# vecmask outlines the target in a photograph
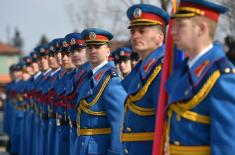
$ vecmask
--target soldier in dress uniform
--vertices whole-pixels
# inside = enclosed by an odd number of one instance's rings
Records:
[[[114,53],[114,59],[115,63],[117,66],[122,76],[123,77],[127,76],[131,71],[131,62],[130,57],[132,52],[130,48],[124,47],[116,49],[113,53]]]
[[[163,45],[165,27],[168,23],[169,17],[167,13],[163,10],[159,8],[152,5],[142,4],[137,4],[130,7],[127,12],[127,15],[131,22],[129,27],[131,34],[131,43],[133,50],[139,54],[141,60],[136,65],[131,72],[123,81],[123,87],[127,90],[128,96],[125,102],[125,111],[121,139],[123,143],[123,150],[124,154],[139,155],[150,155],[152,151],[154,128],[156,114],[157,108],[159,90],[162,65],[164,54],[164,43]]]
[[[28,119],[27,122],[28,124],[26,128],[27,128],[25,132],[28,133],[25,136],[27,148],[25,154],[27,155],[31,155],[33,151],[33,136],[34,130],[33,132],[34,124],[34,104],[35,102],[34,97],[35,87],[41,74],[41,73],[38,62],[39,61],[38,57],[38,53],[34,51],[30,53],[30,55],[32,60],[32,64],[31,65],[34,75],[32,76],[31,83],[29,86],[28,93],[29,102],[28,117],[27,115]]]
[[[39,50],[41,54],[41,57],[40,62],[42,66],[43,72],[43,77],[40,81],[38,87],[38,89],[40,96],[38,96],[37,101],[38,106],[39,110],[39,123],[38,140],[39,142],[38,147],[38,151],[37,153],[41,155],[42,154],[46,154],[47,140],[47,129],[48,125],[47,104],[47,99],[46,97],[49,89],[50,83],[50,75],[52,71],[49,64],[49,44],[44,44],[46,45],[42,45]]]
[[[13,103],[14,106],[12,118],[11,133],[11,153],[15,154],[19,154],[20,150],[21,129],[23,121],[24,108],[23,92],[24,89],[22,89],[24,84],[22,73],[23,73],[23,69],[25,65],[23,61],[20,61],[17,65],[17,69],[21,77],[17,78],[19,79],[14,87],[15,87],[16,94],[15,96],[16,98],[15,103]]]
[[[74,75],[76,72],[75,66],[73,65],[71,57],[71,53],[69,50],[70,45],[71,37],[66,35],[64,39],[63,39],[61,51],[62,59],[62,65],[63,69],[60,73],[57,80],[58,84],[54,87],[57,93],[57,98],[56,119],[56,123],[57,127],[56,129],[55,150],[55,154],[58,155],[69,154],[69,126],[67,117],[66,92],[72,86],[73,80]]]
[[[82,31],[82,36],[85,42],[86,46],[86,51],[88,60],[91,64],[91,68],[88,72],[86,76],[78,93],[77,106],[78,113],[77,122],[76,152],[75,153],[79,155],[90,155],[94,154],[107,155],[114,155],[121,154],[120,131],[123,112],[123,103],[126,97],[126,93],[121,84],[121,80],[113,63],[108,62],[108,58],[110,54],[110,47],[109,42],[113,37],[111,33],[102,29],[94,28],[90,28]]]
[[[14,121],[16,112],[17,98],[17,88],[16,90],[17,85],[20,81],[22,78],[22,74],[21,67],[17,64],[15,64],[10,67],[10,73],[12,78],[12,82],[7,85],[6,89],[7,97],[4,107],[4,112],[3,127],[4,133],[5,131],[8,135],[10,139],[10,143],[12,146],[15,137],[13,136],[12,135],[12,129],[14,125]],[[12,153],[12,154],[16,153],[15,150],[14,151],[11,145],[8,151]]]
[[[54,99],[57,93],[56,92],[54,89],[56,82],[61,70],[61,67],[57,58],[60,45],[60,42],[64,39],[60,38],[55,38],[57,39],[53,39],[49,45],[49,65],[51,69],[52,67],[52,73],[51,71],[49,82],[50,80],[50,85],[48,89],[47,98],[47,113],[49,121],[48,122],[47,141],[47,155],[54,155],[55,153],[55,143],[56,125],[56,106],[55,108],[56,99]],[[57,45],[58,43],[58,47]]]
[[[16,79],[15,74],[15,67],[16,65],[14,64],[9,67],[9,75],[11,79],[11,82],[6,85],[5,90],[6,94],[6,98],[4,102],[4,107],[3,112],[4,110],[3,121],[3,132],[4,132],[8,135],[10,135],[10,131],[11,125],[10,127],[11,121],[11,111],[12,105],[11,107],[12,101],[12,96],[13,90],[14,86],[13,88]]]
[[[42,77],[41,67],[39,65],[39,52],[35,50],[37,49],[36,47],[32,53],[31,52],[32,62],[32,68],[34,73],[33,80],[33,81],[30,88],[29,87],[30,95],[29,93],[30,103],[29,120],[29,125],[27,131],[28,129],[28,135],[27,133],[26,139],[30,140],[28,142],[28,143],[30,147],[27,147],[27,153],[25,154],[29,155],[33,154],[33,152],[35,149],[36,144],[35,133],[36,133],[34,129],[35,129],[35,123],[38,122],[38,114],[35,108],[36,107],[36,103],[37,85],[40,81]]]
[[[89,68],[90,68],[90,64],[87,61],[86,52],[84,42],[80,33],[71,33],[66,36],[70,38],[70,43],[69,41],[70,46],[68,50],[71,52],[71,56],[72,62],[76,67],[75,73],[73,78],[72,79],[68,84],[67,82],[66,96],[66,100],[65,100],[67,107],[67,117],[69,124],[70,129],[69,134],[70,134],[69,139],[69,154],[73,155],[74,154],[75,146],[75,139],[77,136],[77,125],[76,121],[77,115],[76,105],[77,101],[77,91],[79,91],[84,75]]]
[[[43,96],[44,84],[46,82],[49,77],[51,69],[49,68],[48,59],[48,45],[41,45],[35,48],[35,50],[39,56],[39,66],[42,73],[38,78],[36,81],[36,84],[34,90],[35,90],[34,99],[34,112],[35,112],[33,137],[34,141],[33,146],[33,154],[37,155],[38,154],[42,154],[43,150],[39,148],[41,148],[43,147],[43,143],[45,136],[41,136],[41,133],[43,129],[44,131],[44,127],[43,114],[44,116],[43,109],[43,104],[42,106],[43,101],[42,94]]]
[[[181,0],[176,13],[172,16],[174,23],[171,33],[177,47],[188,55],[188,58],[183,62],[173,72],[166,84],[166,88],[168,95],[167,120],[166,135],[165,150],[167,154],[175,155],[188,154],[208,155],[211,154],[216,155],[227,154],[225,155],[233,154],[235,150],[234,134],[235,124],[234,120],[235,114],[235,96],[233,90],[235,87],[235,70],[233,65],[229,62],[224,53],[223,48],[213,43],[215,31],[219,16],[227,11],[227,8],[219,4],[210,1],[202,0]]]
[[[30,106],[29,103],[30,102],[29,95],[30,90],[33,78],[32,74],[33,75],[34,74],[33,71],[31,64],[32,64],[32,60],[31,56],[27,56],[23,58],[24,64],[25,62],[25,66],[23,69],[23,75],[22,73],[23,83],[24,83],[22,88],[21,88],[23,91],[23,99],[24,111],[22,121],[23,121],[21,131],[21,137],[20,146],[20,150],[19,154],[21,155],[25,155],[27,151],[28,143],[28,130],[29,116],[28,118],[29,110],[30,109],[29,106]]]

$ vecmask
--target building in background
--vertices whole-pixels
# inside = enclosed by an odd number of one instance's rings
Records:
[[[18,62],[21,56],[21,50],[14,47],[10,45],[0,42],[0,85],[1,87],[5,85],[6,83],[10,82],[9,71],[9,67],[13,64]]]

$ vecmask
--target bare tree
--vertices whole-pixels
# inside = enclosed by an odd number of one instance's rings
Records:
[[[221,3],[228,7],[229,9],[229,11],[225,14],[226,22],[228,23],[227,26],[228,24],[227,28],[232,35],[235,35],[235,0],[221,0]]]
[[[19,30],[17,29],[19,28],[15,28],[15,34],[13,38],[12,39],[12,44],[13,46],[18,48],[21,49],[22,49],[23,45],[23,37],[22,39],[21,34]]]
[[[116,40],[127,40],[129,37],[129,35],[127,27],[129,23],[128,19],[126,16],[126,12],[127,8],[134,4],[134,0],[125,0],[117,1],[110,3],[110,1],[108,0],[90,0],[88,1],[82,0],[78,1],[75,1],[71,3],[66,6],[66,10],[70,18],[70,20],[73,25],[75,30],[79,32],[86,28],[93,27],[98,27],[111,31],[114,35]]]
[[[167,11],[169,6],[171,2],[171,0],[160,0],[161,6],[161,8]]]

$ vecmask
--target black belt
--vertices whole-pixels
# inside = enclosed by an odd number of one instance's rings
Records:
[[[48,118],[54,118],[55,120],[56,116],[56,113],[50,112],[48,114]]]
[[[46,114],[48,113],[40,113],[40,118],[45,121],[49,119],[48,115]]]
[[[67,125],[68,123],[68,121],[64,119],[62,119],[56,118],[56,126],[58,126]]]

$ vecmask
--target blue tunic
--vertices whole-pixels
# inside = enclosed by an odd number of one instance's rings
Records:
[[[234,66],[226,59],[222,48],[214,45],[210,50],[197,60],[193,66],[189,68],[186,60],[173,72],[166,85],[166,89],[169,96],[167,113],[168,113],[168,124],[166,136],[170,139],[166,142],[166,146],[170,146],[169,151],[174,152],[176,147],[180,150],[180,146],[193,147],[202,146],[208,150],[204,150],[205,154],[221,155],[222,154],[233,154],[235,151],[235,131],[234,133],[235,125],[235,94],[233,91],[235,84]],[[201,147],[200,149],[194,149],[194,152],[202,151]],[[181,112],[178,111],[180,106]]]
[[[88,109],[89,112],[82,111],[78,113],[77,121],[80,126],[79,128],[78,135],[75,140],[76,144],[76,150],[75,154],[80,155],[89,155],[94,154],[107,155],[114,155],[121,154],[122,147],[120,141],[120,134],[121,124],[123,112],[123,104],[126,97],[126,93],[124,89],[121,84],[121,80],[117,74],[117,72],[112,64],[108,63],[101,67],[93,76],[91,69],[85,79],[81,87],[77,101],[79,110],[81,107],[81,102],[85,102],[87,103],[93,102],[93,106],[87,107],[83,106],[83,108]],[[87,132],[87,128],[89,130],[95,130],[91,133]],[[98,132],[99,129],[103,131],[103,134]]]
[[[150,54],[145,60],[139,62],[134,68],[131,72],[122,82],[126,90],[127,90],[128,96],[125,102],[125,107],[126,107],[124,116],[122,136],[123,148],[123,153],[133,155],[151,155],[152,149],[152,145],[153,135],[155,124],[155,112],[157,111],[157,107],[158,97],[160,85],[161,72],[162,62],[164,54],[164,46],[161,46]],[[135,134],[134,138],[128,138],[131,134]],[[138,139],[137,134],[141,135]]]

